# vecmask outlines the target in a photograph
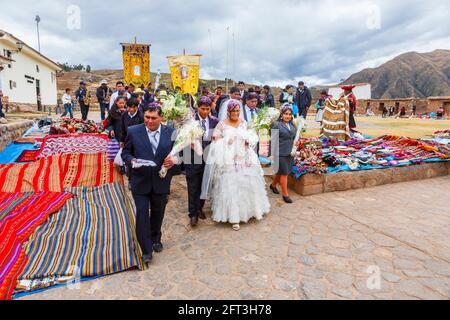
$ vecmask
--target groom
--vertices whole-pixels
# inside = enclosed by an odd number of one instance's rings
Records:
[[[198,155],[190,148],[186,148],[183,152],[183,159],[185,164],[187,185],[188,189],[188,202],[190,225],[193,227],[197,226],[200,217],[203,221],[206,217],[203,212],[205,201],[200,199],[201,196],[203,176],[205,168],[204,153],[203,157]],[[205,133],[202,140],[203,151],[210,145],[212,138],[213,131],[218,124],[219,120],[211,115],[212,101],[209,97],[204,96],[200,98],[197,111],[194,119],[199,122]]]
[[[145,160],[152,161],[157,165],[154,167],[143,167],[131,169],[131,187],[136,209],[136,232],[139,243],[143,253],[143,258],[146,263],[151,263],[153,251],[160,252],[164,249],[161,240],[162,234],[161,229],[171,184],[172,174],[172,170],[170,170],[165,178],[159,177],[159,171],[163,167],[170,169],[175,165],[177,159],[169,156],[174,144],[173,134],[174,130],[162,124],[162,111],[160,106],[156,105],[152,105],[144,114],[144,124],[133,126],[129,128],[126,139],[125,146],[122,152],[122,157],[125,163],[131,168],[137,164],[138,160]]]

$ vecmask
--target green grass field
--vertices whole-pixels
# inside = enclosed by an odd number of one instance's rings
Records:
[[[410,137],[411,138],[422,138],[429,137],[436,131],[441,130],[450,129],[450,120],[436,120],[414,119],[396,119],[392,118],[384,119],[380,117],[356,117],[357,127],[356,129],[364,134],[372,136],[381,136],[386,134]],[[314,120],[314,116],[309,116],[308,121],[309,127],[306,134],[306,137],[317,137],[320,131]]]

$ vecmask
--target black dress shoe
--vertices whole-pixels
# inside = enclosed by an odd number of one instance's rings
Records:
[[[155,243],[154,245],[153,243],[153,248],[154,252],[159,253],[163,251],[163,244],[161,243]]]
[[[273,193],[279,195],[280,194],[279,190],[275,187],[274,188],[271,184],[270,186],[270,190],[271,189]]]
[[[205,214],[204,214],[203,210],[200,210],[199,213],[199,218],[202,220],[206,220],[207,219]]]
[[[200,220],[196,217],[191,217],[190,219],[190,223],[191,227],[196,227],[198,223],[198,220]]]
[[[146,255],[143,255],[143,259],[146,264],[151,264],[152,260],[152,255],[150,254]]]
[[[285,197],[283,196],[284,203],[285,202],[289,204],[292,204],[293,202],[293,200],[288,196],[289,197]]]

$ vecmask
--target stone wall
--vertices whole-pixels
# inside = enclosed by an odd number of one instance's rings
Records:
[[[317,194],[366,188],[389,184],[426,179],[450,175],[450,162],[442,162],[438,163],[428,163],[416,165],[383,169],[325,174],[320,175],[310,174],[305,175],[298,179],[291,175],[289,178],[289,187],[302,196],[309,196]]]
[[[387,107],[394,106],[396,109],[396,115],[402,107],[406,107],[407,115],[411,115],[411,107],[412,99],[380,99],[376,100],[372,99],[370,100],[358,100],[357,107],[357,114],[366,114],[366,110],[369,105],[373,108],[372,109],[376,115],[382,115],[383,105]],[[449,115],[450,113],[450,97],[432,97],[428,99],[424,99],[416,100],[416,104],[417,108],[416,114],[419,115],[426,113],[436,112],[439,107],[444,106],[446,110],[446,114]]]
[[[4,150],[11,142],[18,138],[22,136],[22,134],[32,126],[34,122],[30,120],[19,120],[21,121],[16,121],[5,124],[0,124],[0,152]]]

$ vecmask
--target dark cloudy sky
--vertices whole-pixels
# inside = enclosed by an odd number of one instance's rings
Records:
[[[375,67],[402,53],[409,51],[429,52],[438,49],[450,49],[450,4],[448,0],[345,0],[263,0],[213,0],[209,1],[191,0],[128,0],[120,1],[66,0],[59,1],[43,0],[1,0],[0,28],[17,36],[33,47],[38,47],[34,18],[37,13],[41,16],[41,51],[55,61],[63,62],[89,64],[95,69],[121,67],[121,55],[120,42],[131,42],[136,35],[139,42],[151,43],[151,68],[153,72],[159,68],[164,72],[168,71],[166,56],[181,53],[184,47],[189,53],[202,53],[202,77],[222,79],[227,75],[227,41],[229,52],[228,76],[234,79],[255,83],[282,85],[303,79],[311,85],[335,83],[366,67]]]

